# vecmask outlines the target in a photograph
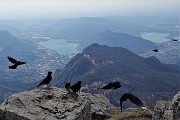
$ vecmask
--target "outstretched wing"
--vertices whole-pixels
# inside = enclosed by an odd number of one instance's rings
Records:
[[[26,64],[28,62],[20,62],[19,65]]]
[[[141,100],[137,97],[130,93],[129,94],[128,92],[127,97],[132,103],[137,105],[138,106],[142,106],[143,104]]]
[[[8,56],[8,58],[7,56],[8,60],[14,64],[17,63],[17,62],[18,61],[13,58]]]

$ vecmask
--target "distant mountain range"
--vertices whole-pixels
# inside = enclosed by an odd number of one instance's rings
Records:
[[[3,54],[5,54],[6,53],[11,55],[12,54],[19,54],[24,52],[24,53],[32,51],[33,47],[34,44],[31,42],[27,40],[18,39],[18,38],[10,34],[11,33],[5,30],[1,30],[3,31],[0,31],[0,46],[3,46],[4,50],[3,48]]]
[[[176,42],[173,43],[169,42],[161,44],[156,44],[136,36],[140,36],[144,32],[170,33],[170,38],[174,37],[179,36],[179,30],[173,26],[177,26],[178,24],[177,16],[173,17],[168,16],[164,16],[160,16],[144,17],[137,16],[133,17],[123,16],[107,18],[99,17],[85,17],[74,19],[64,19],[60,20],[52,25],[51,27],[47,28],[47,34],[52,37],[66,39],[70,41],[78,43],[79,47],[78,48],[81,52],[85,48],[93,43],[97,43],[103,45],[107,45],[113,47],[123,47],[135,53],[144,57],[149,57],[153,55],[157,57],[162,62],[170,64],[177,64],[177,54],[179,54],[179,47],[177,47],[178,43]],[[158,55],[150,50],[155,48],[161,49]]]
[[[180,69],[178,66],[174,65],[165,64],[161,62],[155,57],[144,58],[137,55],[124,48],[118,47],[111,47],[104,45],[100,45],[95,43],[84,49],[82,53],[77,55],[60,71],[59,70],[55,73],[54,78],[55,81],[59,82],[58,86],[62,86],[64,81],[68,81],[75,82],[82,79],[83,85],[88,85],[88,87],[96,83],[100,83],[100,85],[116,80],[120,81],[123,87],[117,92],[109,93],[107,95],[114,104],[118,105],[119,97],[113,97],[116,96],[120,96],[119,93],[120,92],[126,92],[132,89],[151,107],[155,101],[159,99],[165,99],[174,95],[179,90],[180,76]]]
[[[149,17],[145,16],[144,17],[136,16],[131,17],[129,16],[119,16],[115,17],[84,17],[73,19],[64,19],[60,20],[52,25],[52,26],[46,29],[48,34],[52,35],[51,36],[51,37],[69,39],[85,41],[85,40],[90,38],[94,36],[99,33],[103,32],[107,30],[111,30],[120,33],[124,33],[134,35],[139,35],[143,32],[148,32],[156,30],[157,32],[176,33],[178,36],[178,30],[174,31],[174,29],[166,29],[169,28],[168,24],[169,25],[177,25],[179,24],[178,17],[162,16],[153,16]],[[167,26],[165,30],[164,26]],[[163,25],[161,24],[164,23]]]
[[[156,44],[152,42],[139,37],[134,36],[122,33],[116,33],[109,30],[106,31],[98,34],[94,37],[90,39],[92,40],[88,40],[92,43],[90,44],[95,43],[96,43],[104,45],[107,45],[113,47],[121,47],[126,48],[131,51],[137,53],[144,53],[148,51],[152,51],[150,50],[156,48]]]

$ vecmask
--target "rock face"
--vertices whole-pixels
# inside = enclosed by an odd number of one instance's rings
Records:
[[[1,104],[0,109],[0,120],[61,120],[90,120],[91,118],[90,112],[91,108],[91,103],[86,94],[82,93],[81,94],[77,99],[75,99],[70,95],[69,94],[66,98],[67,91],[64,90],[59,88],[53,87],[49,89],[46,88],[36,89],[29,91],[22,92],[15,94],[14,94],[9,97]]]
[[[173,113],[174,111],[174,117],[180,119],[180,92],[179,90],[178,94],[175,95],[172,101],[172,106],[174,110]]]
[[[93,113],[101,115],[109,115],[109,111],[117,109],[114,105],[112,105],[108,99],[104,96],[99,94],[92,94],[88,93],[87,96],[88,98],[91,102],[91,113]]]
[[[108,114],[109,110],[116,109],[109,101],[105,96],[98,94],[83,93],[81,92],[77,99],[76,99],[70,95],[66,96],[67,92],[66,90],[60,88],[52,87],[49,89],[45,88],[30,90],[32,91],[27,91],[14,94],[7,98],[0,106],[0,120],[89,120],[93,119],[93,115],[98,116],[96,115],[107,116],[110,114]]]
[[[180,92],[177,93],[179,94],[177,94],[173,97],[172,101],[158,101],[154,109],[153,118],[153,120],[180,120]]]

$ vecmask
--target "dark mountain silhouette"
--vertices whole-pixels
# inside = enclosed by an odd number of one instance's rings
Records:
[[[124,48],[118,47],[111,47],[104,45],[99,45],[95,43],[84,49],[82,53],[77,55],[65,66],[63,70],[56,72],[54,77],[56,81],[59,81],[59,87],[64,81],[68,81],[75,82],[81,80],[83,84],[91,86],[94,82],[100,82],[104,84],[107,83],[114,81],[112,80],[117,80],[121,82],[123,88],[118,91],[124,92],[122,91],[127,92],[127,90],[132,89],[145,101],[149,104],[153,105],[153,101],[149,99],[155,100],[169,97],[175,93],[179,90],[180,76],[180,68],[175,65],[166,64],[162,63],[154,57],[144,58],[137,55]],[[113,103],[119,105],[117,102],[117,98],[113,98],[119,94],[118,92],[107,94],[107,95]]]

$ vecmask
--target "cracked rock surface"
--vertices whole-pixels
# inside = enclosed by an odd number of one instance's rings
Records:
[[[70,95],[66,96],[67,92],[66,90],[54,87],[49,88],[51,89],[44,88],[31,90],[32,91],[27,91],[14,94],[8,97],[0,106],[0,120],[90,120],[91,116],[90,118],[91,103],[86,94],[82,93],[76,99]]]

